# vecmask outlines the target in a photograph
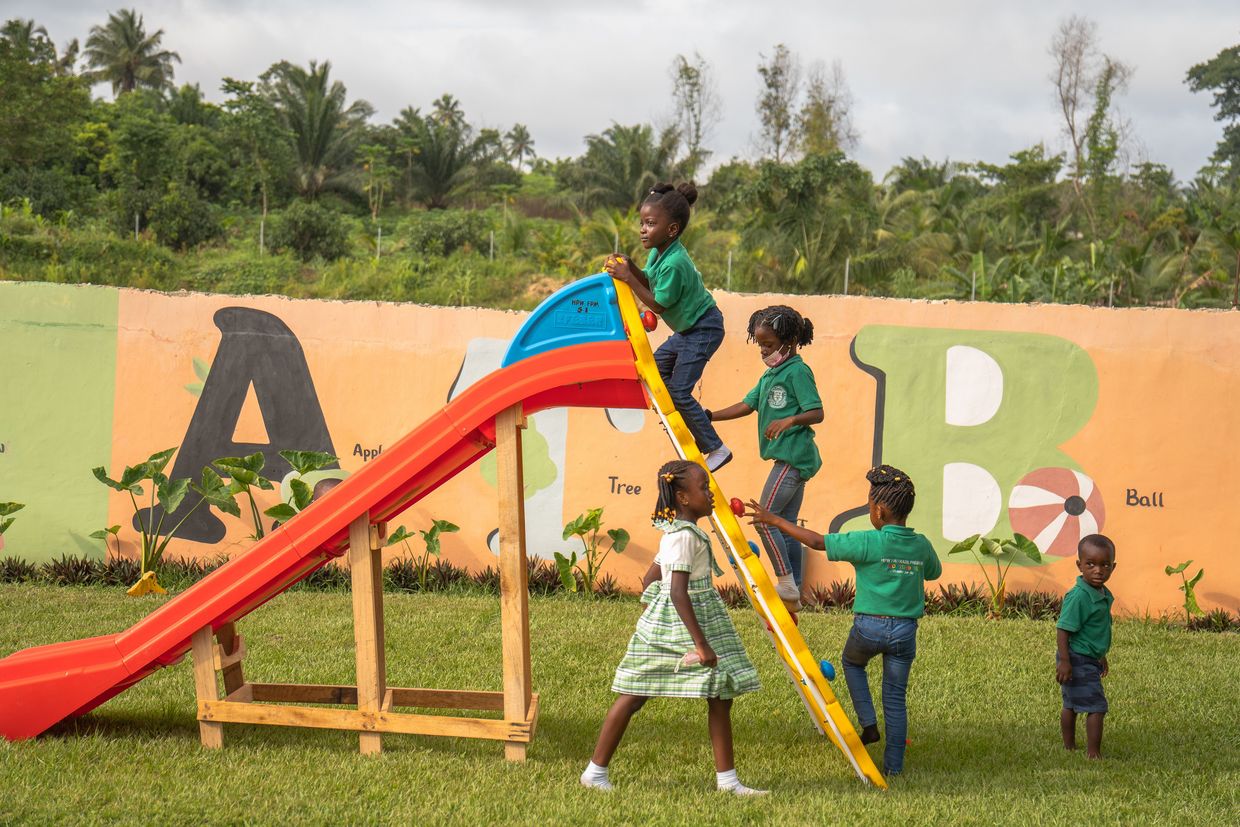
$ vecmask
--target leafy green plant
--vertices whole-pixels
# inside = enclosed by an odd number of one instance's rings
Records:
[[[983,538],[979,535],[974,535],[958,543],[949,551],[949,555],[968,552],[973,553],[985,578],[990,595],[989,617],[998,618],[1002,616],[1006,595],[1006,577],[1010,568],[1022,555],[1034,563],[1041,563],[1042,556],[1035,543],[1020,533],[1015,533],[1013,539]],[[988,572],[987,558],[994,563],[995,575],[993,580]]]
[[[574,551],[567,557],[559,552],[555,552],[555,564],[565,588],[574,592],[578,591],[578,583],[574,572],[580,572],[587,593],[594,594],[603,564],[611,552],[622,553],[631,538],[625,529],[609,529],[606,533],[611,545],[605,547],[601,537],[603,508],[595,508],[583,513],[565,526],[562,535],[564,541],[575,535],[583,544],[583,550],[580,556]]]
[[[0,504],[0,536],[9,528],[16,518],[10,516],[25,507],[24,504],[13,502],[4,502]]]
[[[163,592],[157,581],[156,570],[168,545],[187,518],[205,502],[235,516],[239,516],[239,510],[228,487],[213,469],[204,466],[199,484],[192,483],[189,478],[169,479],[163,472],[177,448],[171,448],[153,454],[144,462],[125,468],[118,481],[108,477],[103,466],[93,468],[93,476],[110,488],[130,495],[141,539],[141,577],[129,592],[135,595],[150,591]],[[201,497],[172,527],[165,531],[164,524],[168,516],[176,512],[191,489]],[[137,498],[145,495],[144,483],[150,483],[149,504],[146,508],[140,506]],[[160,507],[156,522],[156,505]]]
[[[1205,613],[1200,607],[1195,595],[1195,587],[1205,573],[1202,567],[1190,580],[1185,573],[1186,569],[1194,562],[1190,559],[1174,567],[1168,565],[1164,568],[1166,576],[1181,575],[1182,584],[1178,587],[1184,594],[1184,606],[1186,621],[1186,625],[1191,625],[1192,615],[1197,614],[1204,615]]]
[[[459,531],[459,527],[447,520],[433,520],[430,530],[418,530],[417,534],[421,535],[425,549],[420,555],[414,553],[409,541],[415,536],[402,525],[398,527],[389,535],[386,545],[389,547],[401,543],[412,560],[416,571],[416,582],[420,591],[425,591],[427,587],[427,579],[431,557],[438,557],[441,551],[441,534]]]
[[[120,525],[118,524],[112,526],[103,528],[91,533],[89,537],[104,540],[105,552],[112,552],[113,548],[109,548],[108,542],[108,538],[111,537],[114,544],[114,551],[116,559],[120,559],[121,555],[119,536]]]
[[[234,495],[244,493],[248,499],[254,530],[251,539],[260,540],[266,535],[262,519],[252,489],[273,490],[272,482],[260,474],[265,464],[264,454],[260,451],[245,457],[225,457],[214,460],[211,464],[222,476],[230,480],[229,491]]]
[[[278,454],[286,460],[298,475],[290,481],[291,494],[289,500],[267,509],[262,513],[284,523],[304,510],[313,500],[313,491],[303,479],[305,475],[321,470],[338,461],[338,457],[326,452],[283,450]]]

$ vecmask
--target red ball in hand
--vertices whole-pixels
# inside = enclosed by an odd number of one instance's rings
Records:
[[[657,326],[657,317],[652,311],[647,310],[643,312],[641,317],[643,326],[647,332],[651,332],[655,330]]]
[[[743,501],[739,498],[734,497],[730,501],[730,507],[735,516],[740,517],[744,516],[745,508]]]

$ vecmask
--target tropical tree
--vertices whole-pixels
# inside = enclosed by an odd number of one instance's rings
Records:
[[[256,90],[253,82],[225,78],[221,88],[230,98],[222,105],[228,117],[223,132],[234,150],[240,177],[240,188],[248,200],[258,191],[261,209],[259,235],[259,253],[264,252],[267,220],[272,190],[283,173],[291,170],[293,139],[270,100]]]
[[[674,118],[686,146],[686,170],[689,175],[695,173],[711,154],[705,145],[713,129],[721,118],[722,106],[712,72],[706,60],[695,51],[692,62],[683,55],[677,55],[673,60],[670,72],[673,83]]]
[[[1196,65],[1189,69],[1185,81],[1193,92],[1210,90],[1214,92],[1213,106],[1217,109],[1214,119],[1225,122],[1222,139],[1218,143],[1214,156],[1216,161],[1230,166],[1232,177],[1240,175],[1240,45],[1224,49],[1212,59]]]
[[[84,54],[87,64],[92,71],[92,79],[111,83],[114,95],[131,92],[138,88],[147,88],[161,91],[171,86],[173,75],[172,63],[181,61],[178,52],[162,49],[163,29],[147,35],[143,17],[133,9],[124,9],[110,14],[106,24],[93,26],[87,39]]]
[[[348,104],[345,84],[330,79],[331,62],[310,62],[308,69],[281,60],[260,76],[260,89],[275,109],[283,125],[292,136],[295,158],[294,186],[300,195],[312,200],[322,192],[332,190],[352,191],[357,190],[358,176],[353,164],[355,149],[364,137],[366,120],[373,112],[371,104],[359,99]]]
[[[660,180],[671,180],[682,173],[675,157],[680,136],[674,127],[665,129],[657,136],[650,125],[623,126],[615,123],[600,135],[586,136],[587,151],[578,164],[583,186],[582,199],[586,206],[599,206],[625,209],[641,203],[651,186]]]
[[[756,105],[760,126],[760,144],[763,154],[778,163],[782,162],[789,149],[795,124],[795,104],[800,92],[801,68],[799,59],[782,43],[777,45],[770,59],[760,54],[763,62],[758,65],[758,72],[762,80],[762,86]]]
[[[0,29],[0,39],[10,44],[17,53],[28,54],[33,61],[51,64],[58,75],[71,75],[78,56],[79,46],[77,39],[73,39],[66,48],[63,53],[59,54],[45,27],[30,19],[21,19],[15,18],[7,21]]]
[[[517,123],[504,135],[505,148],[509,157],[514,163],[515,169],[522,171],[526,158],[533,160],[535,156],[534,141],[525,125]]]
[[[474,157],[474,145],[468,140],[467,125],[448,110],[441,109],[438,105],[451,97],[446,95],[436,102],[436,111],[424,116],[416,108],[406,107],[394,122],[404,147],[409,190],[413,196],[432,209],[443,209],[468,186],[471,167]]]

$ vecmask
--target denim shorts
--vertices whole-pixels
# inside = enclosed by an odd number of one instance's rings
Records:
[[[1107,713],[1108,703],[1103,690],[1101,678],[1101,660],[1070,651],[1070,662],[1072,669],[1072,678],[1066,683],[1061,685],[1063,708],[1079,713]],[[1056,663],[1060,657],[1056,652]]]

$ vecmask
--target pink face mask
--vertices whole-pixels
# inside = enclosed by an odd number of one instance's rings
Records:
[[[769,368],[773,368],[783,363],[790,356],[790,349],[785,347],[775,351],[762,358],[763,363]]]

